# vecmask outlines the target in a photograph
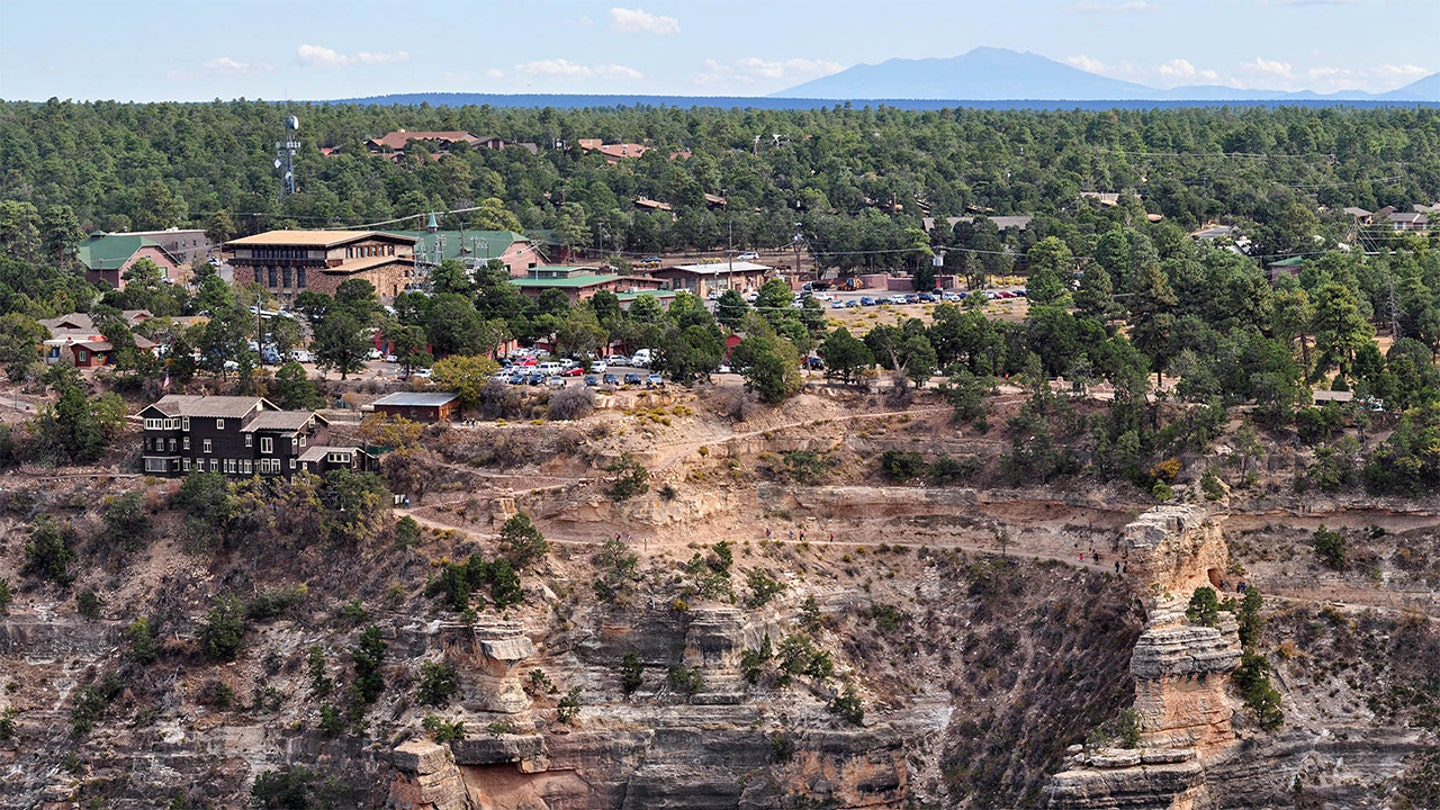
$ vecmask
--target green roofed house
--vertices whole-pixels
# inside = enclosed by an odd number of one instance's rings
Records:
[[[448,259],[459,259],[465,267],[471,270],[482,267],[491,260],[498,260],[505,264],[512,278],[525,277],[530,270],[540,265],[543,259],[536,247],[526,236],[510,231],[467,231],[424,230],[420,231],[390,231],[395,233],[416,238],[415,257],[418,266],[428,270]]]
[[[1273,285],[1282,274],[1293,276],[1298,275],[1305,261],[1303,257],[1297,256],[1266,264],[1270,281]]]
[[[116,289],[124,289],[127,282],[124,277],[127,270],[141,259],[148,259],[158,266],[166,283],[188,283],[190,276],[189,268],[156,241],[139,234],[108,234],[102,231],[95,231],[77,249],[77,259],[85,268],[85,279],[94,285],[103,282]]]
[[[588,266],[540,266],[529,271],[529,275],[524,278],[512,278],[510,282],[520,288],[523,294],[535,300],[545,289],[559,289],[564,291],[572,304],[593,297],[597,291],[604,290],[618,294],[638,293],[663,290],[666,282],[654,278],[634,276],[619,276],[612,273],[600,273],[597,268]]]

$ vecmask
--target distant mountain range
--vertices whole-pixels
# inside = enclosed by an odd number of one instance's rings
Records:
[[[981,47],[950,59],[891,59],[877,65],[860,65],[771,94],[770,98],[851,100],[864,99],[946,99],[984,101],[1006,100],[1143,101],[1261,101],[1348,100],[1402,102],[1440,102],[1440,72],[1395,90],[1377,95],[1354,90],[1322,95],[1311,91],[1279,92],[1210,85],[1177,87],[1166,90],[1101,76],[1028,52],[1022,53],[1001,48]]]

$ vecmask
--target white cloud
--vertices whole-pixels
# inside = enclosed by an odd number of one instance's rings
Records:
[[[1067,8],[1068,11],[1079,13],[1103,14],[1116,13],[1143,13],[1156,11],[1160,10],[1160,5],[1142,0],[1131,0],[1133,1],[1113,4],[1094,2],[1081,2]]]
[[[274,69],[266,63],[250,63],[238,60],[228,56],[222,56],[215,59],[202,63],[201,67],[208,72],[225,75],[242,76],[269,72]]]
[[[609,10],[610,27],[615,31],[629,33],[648,33],[664,35],[677,34],[681,32],[678,20],[672,17],[651,14],[641,9],[629,9],[616,7]]]
[[[1160,76],[1167,80],[1180,84],[1192,83],[1198,80],[1211,83],[1220,81],[1219,75],[1216,71],[1207,69],[1197,69],[1192,63],[1182,58],[1176,58],[1160,66],[1158,70]]]
[[[351,55],[339,53],[332,49],[321,46],[302,44],[297,48],[297,56],[303,64],[321,67],[343,67],[353,65],[376,65],[407,61],[409,57],[408,52],[379,53],[363,52]]]
[[[728,65],[707,59],[704,72],[691,77],[690,82],[695,85],[712,87],[747,86],[762,82],[789,83],[801,82],[838,72],[845,66],[834,62],[797,58],[779,61],[767,61],[759,58],[752,57],[740,59]]]
[[[1258,56],[1253,61],[1240,63],[1239,67],[1241,71],[1248,73],[1287,79],[1292,76],[1292,67],[1291,63],[1275,60],[1267,60]]]
[[[1107,69],[1105,63],[1082,54],[1074,56],[1066,57],[1063,61],[1071,66],[1087,72],[1096,73],[1104,73]]]
[[[485,71],[485,77],[492,79],[503,79],[507,75],[505,71],[495,68],[490,68]]]
[[[574,63],[564,59],[552,59],[521,64],[514,67],[515,73],[525,76],[579,78],[626,79],[644,79],[643,73],[626,66],[613,64],[591,66]]]

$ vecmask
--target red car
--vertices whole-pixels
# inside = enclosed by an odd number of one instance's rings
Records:
[[[559,376],[566,377],[578,377],[583,375],[583,369],[578,366],[561,371]]]

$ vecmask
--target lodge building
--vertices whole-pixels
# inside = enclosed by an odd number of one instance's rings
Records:
[[[217,472],[229,476],[288,476],[302,470],[319,475],[339,468],[361,471],[371,467],[369,456],[359,448],[328,446],[329,422],[323,417],[311,411],[283,411],[261,397],[168,395],[140,411],[144,424],[142,455],[145,474],[174,477],[194,472]]]
[[[300,292],[307,289],[333,296],[341,283],[354,277],[371,282],[382,301],[389,302],[417,282],[414,253],[416,237],[406,235],[366,231],[289,231],[281,229],[225,242],[224,249],[233,268],[235,282],[241,284],[253,282],[268,289],[283,304],[290,304]]]

